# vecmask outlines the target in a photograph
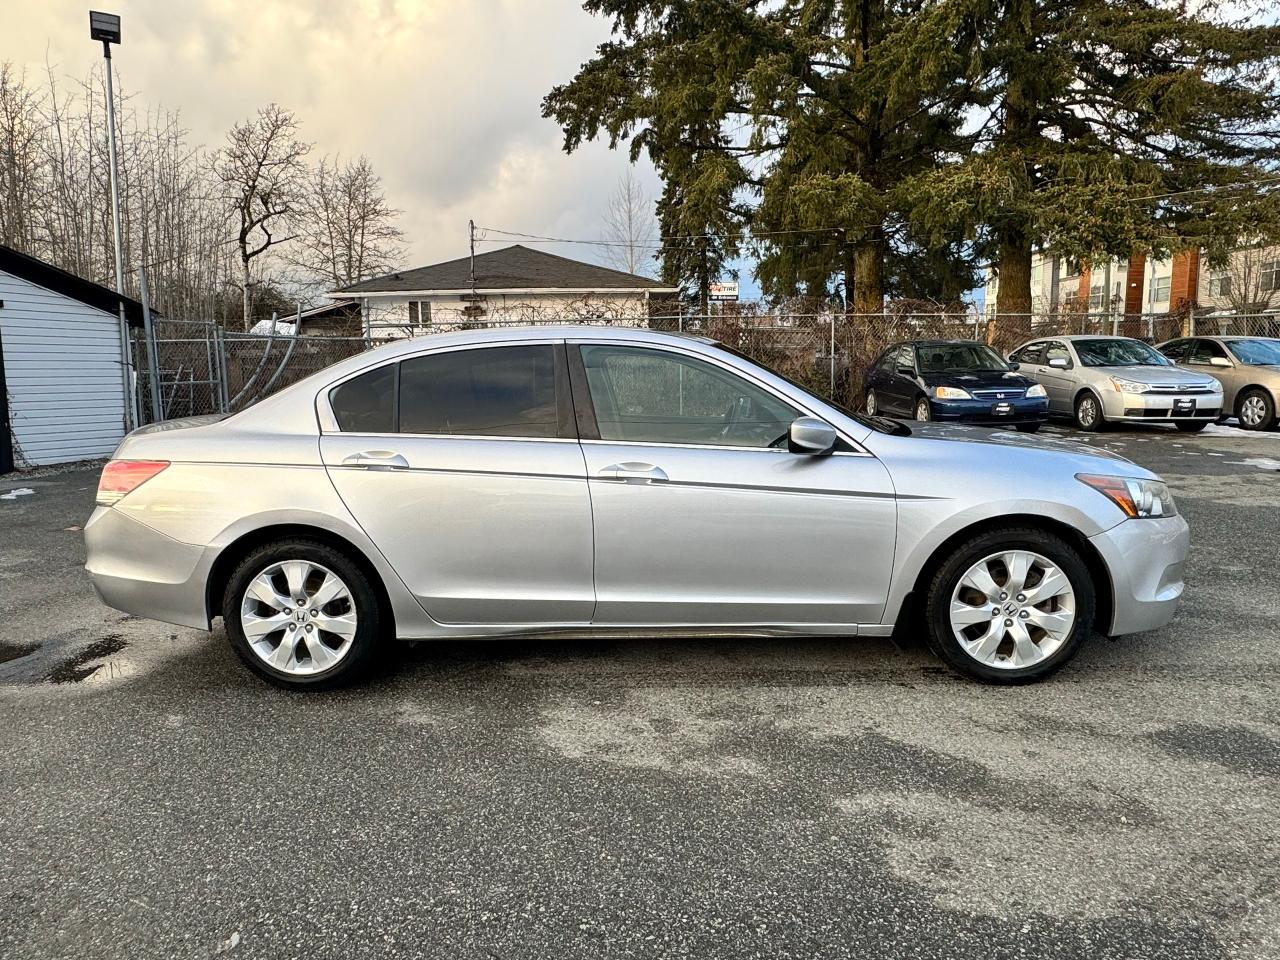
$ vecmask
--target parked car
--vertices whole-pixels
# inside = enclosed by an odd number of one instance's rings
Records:
[[[1223,411],[1233,411],[1244,430],[1268,430],[1275,427],[1280,406],[1280,339],[1236,336],[1202,336],[1171,340],[1157,347],[1163,354],[1179,366],[1209,375],[1221,383],[1224,398]]]
[[[624,328],[553,327],[469,331],[398,342],[348,358],[230,417],[162,423],[130,433],[102,472],[95,512],[86,524],[87,570],[102,600],[128,613],[207,630],[220,615],[234,651],[259,676],[289,687],[327,687],[352,678],[370,664],[383,638],[888,635],[917,615],[934,650],[953,668],[984,681],[1013,683],[1043,678],[1072,658],[1094,626],[1110,636],[1151,629],[1168,622],[1180,598],[1189,530],[1160,478],[1115,454],[1006,432],[900,422],[846,412],[712,341]]]
[[[1048,417],[1048,403],[1045,388],[1016,372],[1017,364],[1010,365],[986,344],[962,340],[924,340],[896,343],[886,349],[868,369],[865,379],[865,407],[869,414],[905,415],[920,421],[938,420],[981,425],[1011,425],[1024,432],[1035,432]]]
[[[1079,428],[1088,432],[1102,429],[1110,422],[1124,421],[1173,424],[1183,432],[1197,432],[1217,419],[1223,407],[1222,387],[1213,377],[1178,368],[1151,345],[1135,339],[1115,336],[1070,335],[1035,339],[1017,348],[1008,356],[1022,371],[1042,384],[1048,393],[1050,414],[1072,418]]]

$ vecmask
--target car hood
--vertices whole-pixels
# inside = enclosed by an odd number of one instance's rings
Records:
[[[1005,388],[1026,390],[1035,381],[1018,373],[1010,371],[954,371],[950,372],[924,373],[921,377],[927,386],[950,386],[968,389],[972,388],[983,389]]]
[[[1085,455],[1128,463],[1133,463],[1129,459],[1105,448],[1074,440],[1021,433],[1002,428],[987,428],[931,422],[912,422],[908,424],[912,435],[929,439],[970,443],[988,444],[1008,448],[1035,449],[1075,455]]]
[[[1144,365],[1125,365],[1121,366],[1105,366],[1085,368],[1096,373],[1154,385],[1195,386],[1217,386],[1217,381],[1210,376],[1175,367],[1168,367]]]

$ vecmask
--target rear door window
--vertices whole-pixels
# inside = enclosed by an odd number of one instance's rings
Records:
[[[346,381],[332,389],[329,395],[330,405],[340,429],[344,432],[363,433],[395,433],[395,407],[397,364],[391,363]]]

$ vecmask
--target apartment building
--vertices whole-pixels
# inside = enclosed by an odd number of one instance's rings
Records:
[[[1161,260],[1137,254],[1125,259],[1111,259],[1090,265],[1069,259],[1036,253],[1033,257],[1031,282],[1033,310],[1038,313],[1095,313],[1125,315],[1170,312],[1190,303],[1205,303],[1210,285],[1197,252],[1189,251]],[[1000,278],[988,267],[985,276],[985,313],[995,314]],[[1280,264],[1276,264],[1275,278],[1280,281]],[[1223,290],[1223,283],[1219,281],[1214,289]]]

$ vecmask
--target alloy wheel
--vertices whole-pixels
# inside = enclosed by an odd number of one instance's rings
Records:
[[[1032,666],[1053,655],[1068,640],[1076,620],[1076,597],[1069,578],[1056,564],[1036,552],[1012,550],[993,554],[973,564],[960,579],[952,595],[949,617],[952,631],[961,648],[977,662],[996,669],[1019,669]]]
[[[1087,395],[1079,401],[1077,408],[1077,415],[1081,426],[1087,428],[1092,426],[1096,421],[1098,417],[1098,411],[1097,402],[1091,395]]]
[[[929,421],[931,418],[931,411],[927,400],[922,399],[917,402],[915,410],[915,420],[920,421]]]
[[[873,416],[877,414],[878,408],[878,399],[875,393],[874,389],[867,391],[865,406],[868,414]]]
[[[258,658],[275,670],[295,676],[313,675],[332,669],[348,655],[357,632],[357,612],[350,588],[328,568],[306,560],[294,559],[274,563],[264,569],[248,584],[241,603],[241,626],[251,649]]]

